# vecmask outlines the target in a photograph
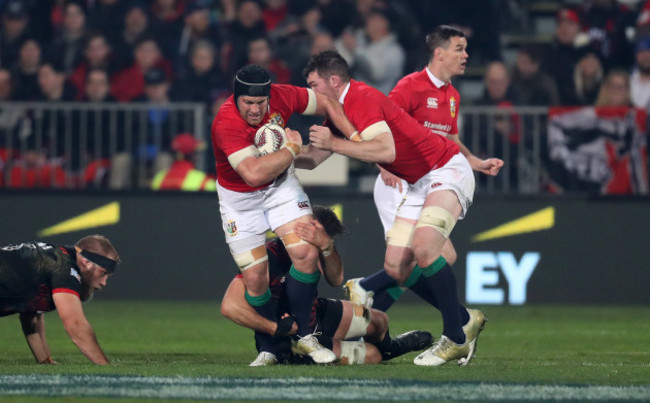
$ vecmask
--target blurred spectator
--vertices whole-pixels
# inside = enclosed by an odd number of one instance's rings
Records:
[[[62,66],[66,75],[69,76],[73,71],[83,60],[83,52],[85,43],[86,25],[86,12],[84,4],[79,0],[74,0],[66,3],[64,10],[62,32],[56,33],[48,49],[47,58]]]
[[[0,67],[0,101],[8,101],[12,100],[13,92],[13,84],[12,80],[11,71],[5,68]]]
[[[143,37],[151,37],[156,38],[158,31],[154,23],[151,22],[146,5],[139,2],[133,2],[126,8],[123,19],[123,24],[120,25],[119,32],[112,32],[112,38],[114,52],[120,66],[127,66],[133,63],[134,48]]]
[[[169,168],[173,161],[171,149],[171,142],[174,135],[180,131],[184,131],[184,120],[180,112],[168,109],[171,103],[170,92],[171,82],[163,69],[156,67],[148,69],[144,77],[145,85],[143,94],[133,100],[152,104],[146,115],[146,128],[142,127],[140,122],[134,132],[139,133],[146,133],[147,137],[143,145],[141,141],[136,153],[141,163],[145,163],[150,168],[152,173]]]
[[[157,42],[152,36],[145,36],[139,40],[134,49],[134,63],[130,66],[116,73],[112,82],[111,93],[119,102],[128,102],[143,94],[145,83],[144,76],[148,70],[154,67],[162,69],[165,73],[167,80],[172,81],[172,70],[171,63],[163,57]]]
[[[40,96],[40,89],[38,83],[38,71],[41,61],[41,46],[35,39],[28,39],[22,43],[19,53],[19,59],[12,70],[12,75],[14,79],[15,89],[14,95],[15,100],[24,101],[37,100]]]
[[[248,55],[248,42],[254,38],[258,38],[266,34],[265,27],[262,17],[262,9],[259,3],[254,0],[242,0],[237,7],[237,18],[226,27],[226,32],[220,58],[221,69],[229,80],[233,78],[236,71],[247,63]]]
[[[590,52],[586,54],[579,60],[574,69],[574,85],[576,93],[576,98],[579,105],[594,105],[604,74],[603,67],[599,58],[593,53]]]
[[[184,20],[184,25],[180,36],[174,39],[172,43],[171,55],[175,70],[181,72],[189,67],[190,61],[190,52],[195,44],[199,42],[210,42],[216,50],[221,44],[221,36],[218,26],[211,21],[210,10],[207,0],[198,0],[187,6],[187,11]]]
[[[1,28],[0,37],[0,66],[7,67],[11,67],[16,63],[19,57],[19,51],[22,44],[28,37],[29,16],[25,5],[22,0],[10,0],[5,2],[2,8]]]
[[[120,111],[116,112],[105,109],[101,109],[102,103],[113,103],[117,101],[110,93],[110,84],[108,71],[99,68],[90,68],[86,76],[83,98],[87,105],[95,105],[100,109],[79,111],[77,124],[85,138],[81,143],[86,145],[86,154],[87,162],[83,175],[84,185],[94,187],[108,187],[112,189],[121,189],[126,187],[130,182],[131,157],[126,145],[126,139],[124,133],[124,112]]]
[[[88,13],[88,26],[103,33],[110,43],[114,44],[118,39],[119,35],[123,28],[124,18],[127,6],[132,7],[136,4],[143,2],[136,0],[96,0]]]
[[[321,16],[320,10],[316,7],[311,7],[299,16],[291,15],[277,25],[276,27],[268,36],[275,52],[276,56],[286,62],[288,67],[291,71],[292,83],[298,85],[304,85],[304,80],[301,73],[309,58],[310,54],[310,50],[315,37],[321,33],[326,33],[320,24]]]
[[[216,51],[214,45],[208,41],[201,40],[195,43],[191,51],[190,62],[190,68],[175,81],[172,90],[174,100],[181,101],[202,102],[206,104],[206,110],[209,110],[209,105],[211,104],[212,92],[219,89],[230,87],[230,83],[227,83],[216,62]]]
[[[210,177],[203,172],[195,169],[195,158],[198,152],[205,150],[206,146],[205,142],[198,140],[190,133],[184,133],[175,137],[172,142],[172,148],[176,155],[176,159],[169,169],[158,172],[153,179],[151,186],[152,190],[171,190],[194,191],[216,191],[216,186],[215,179]]]
[[[263,9],[262,16],[264,23],[266,31],[269,32],[273,31],[280,23],[289,17],[289,4],[288,0],[264,0],[265,6]]]
[[[173,50],[168,46],[174,44],[181,35],[184,24],[183,18],[186,11],[186,0],[151,0],[150,10],[153,21],[159,29],[157,36],[162,51],[166,58],[170,59],[174,58]]]
[[[623,106],[628,107],[632,106],[630,96],[630,85],[629,74],[627,71],[620,69],[612,69],[605,77],[600,87],[597,99],[594,105],[598,107],[605,106]]]
[[[527,45],[520,48],[517,57],[515,67],[513,71],[511,84],[513,89],[517,92],[520,101],[522,105],[535,106],[554,106],[559,104],[559,99],[558,90],[552,77],[545,72],[540,70],[540,66],[542,61],[542,53],[539,47],[532,45]]]
[[[268,39],[265,37],[261,37],[250,40],[248,46],[248,63],[258,65],[264,68],[270,73],[272,81],[277,84],[289,84],[291,80],[291,72],[284,61],[275,57],[271,49]]]
[[[54,102],[70,102],[76,100],[76,91],[74,87],[66,81],[64,69],[60,64],[52,61],[45,61],[40,67],[38,73],[38,81],[41,92],[40,100]]]
[[[503,4],[503,0],[484,0],[480,1],[470,0],[457,0],[453,1],[443,0],[432,0],[428,1],[414,0],[407,0],[408,7],[417,18],[422,31],[429,32],[435,27],[442,24],[452,25],[462,30],[468,39],[468,45],[469,63],[482,67],[487,62],[502,59],[501,50],[500,25]]]
[[[336,47],[339,52],[350,64],[353,78],[363,81],[387,95],[395,84],[403,75],[404,71],[405,53],[391,29],[389,18],[381,11],[372,11],[368,15],[363,32],[358,30],[355,34],[345,31],[340,40],[336,42]]]
[[[565,105],[575,105],[579,104],[576,94],[574,82],[574,72],[575,66],[579,60],[588,51],[588,37],[580,31],[580,21],[577,13],[570,9],[561,9],[556,16],[556,28],[552,43],[547,47],[545,56],[542,61],[542,69],[553,77],[559,92],[560,104]]]
[[[503,110],[503,112],[497,112],[493,115],[481,114],[471,118],[466,122],[463,133],[468,137],[467,143],[478,140],[477,155],[481,158],[492,156],[510,162],[511,166],[505,165],[503,174],[496,177],[489,177],[485,175],[478,176],[477,181],[478,187],[485,187],[489,181],[498,184],[498,188],[503,189],[502,181],[507,180],[510,189],[518,189],[518,172],[517,167],[519,154],[518,147],[521,140],[519,115],[509,110],[515,106],[520,105],[520,101],[511,85],[511,79],[507,67],[501,61],[495,61],[488,64],[484,77],[485,89],[483,96],[476,101],[476,105],[493,106]]]
[[[648,110],[650,107],[650,37],[646,37],[638,41],[636,48],[636,65],[631,75],[630,79],[631,99],[634,106]]]
[[[315,0],[317,6],[320,12],[321,17],[320,22],[323,27],[335,38],[341,35],[345,28],[351,25],[356,15],[356,11],[354,6],[354,2],[347,0]]]
[[[582,29],[588,35],[591,49],[596,52],[602,57],[605,71],[615,67],[627,68],[633,64],[634,58],[634,50],[632,41],[634,37],[634,29],[636,25],[637,14],[631,11],[628,6],[615,0],[586,0],[580,3],[579,13]]]
[[[116,71],[117,67],[115,58],[113,56],[111,47],[106,38],[102,33],[95,33],[90,35],[86,38],[84,50],[84,59],[71,74],[69,80],[76,88],[79,96],[83,95],[86,84],[86,77],[89,70],[94,69],[101,69],[106,71],[110,76]]]

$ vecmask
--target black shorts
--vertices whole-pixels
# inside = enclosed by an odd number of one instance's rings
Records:
[[[342,317],[342,311],[343,309],[341,301],[332,299],[318,298],[316,305],[316,323],[314,331],[316,333],[320,332],[324,337],[333,338],[340,324]]]

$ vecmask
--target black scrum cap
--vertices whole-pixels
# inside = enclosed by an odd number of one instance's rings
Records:
[[[261,67],[256,65],[247,65],[238,70],[235,76],[234,83],[234,99],[236,104],[239,96],[263,96],[270,97],[271,79],[269,73]]]

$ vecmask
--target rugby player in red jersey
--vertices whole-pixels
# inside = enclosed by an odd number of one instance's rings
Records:
[[[425,39],[430,52],[429,64],[422,70],[408,75],[401,79],[389,94],[390,99],[432,132],[447,137],[455,142],[474,170],[495,177],[503,165],[503,161],[497,158],[490,158],[483,160],[473,155],[460,139],[457,123],[459,113],[460,95],[450,82],[453,77],[464,73],[468,55],[466,51],[467,41],[463,32],[450,26],[442,25],[435,28]],[[374,308],[386,311],[404,292],[383,269],[362,279],[351,279],[344,285],[353,302],[366,303],[369,299]],[[395,217],[395,212],[406,192],[407,182],[380,167],[380,173],[375,183],[374,199],[385,233],[391,228]],[[455,263],[457,254],[451,240],[447,239],[440,253],[451,267]],[[462,306],[461,313],[464,323],[469,322],[469,315],[477,316],[476,321],[483,321],[484,314],[476,310],[466,310]],[[441,270],[450,269],[446,267]]]
[[[311,333],[309,319],[319,277],[318,264],[318,248],[302,239],[294,232],[295,223],[311,221],[312,215],[310,202],[295,175],[293,161],[301,151],[302,141],[300,134],[286,127],[287,143],[279,151],[261,156],[254,144],[254,138],[258,129],[265,124],[272,123],[284,127],[293,113],[322,115],[351,133],[355,129],[346,118],[340,104],[307,88],[272,84],[269,73],[257,65],[247,65],[237,72],[234,81],[234,92],[221,107],[212,124],[211,134],[217,174],[217,190],[224,233],[231,253],[242,274],[246,290],[246,300],[262,317],[273,318],[274,308],[268,285],[268,257],[264,246],[268,229],[274,231],[285,245],[293,264],[287,277],[287,295],[290,305],[290,313],[295,317],[298,328],[297,348],[319,363],[332,362],[336,357],[330,350],[323,347]],[[273,341],[268,337],[264,343]]]
[[[384,269],[394,279],[413,290],[426,301],[440,310],[443,320],[443,335],[432,347],[416,357],[414,364],[438,367],[451,360],[459,360],[462,364],[469,361],[476,340],[466,337],[456,287],[456,280],[451,270],[442,270],[449,265],[441,255],[441,250],[458,219],[463,218],[472,201],[475,184],[471,166],[453,141],[431,133],[381,92],[363,83],[351,79],[347,62],[335,51],[325,51],[312,57],[304,70],[308,85],[313,89],[342,103],[346,115],[359,132],[351,132],[333,122],[344,138],[334,136],[328,126],[313,126],[310,130],[310,147],[337,153],[378,165],[408,182],[407,195],[402,202],[393,225],[388,234]]]

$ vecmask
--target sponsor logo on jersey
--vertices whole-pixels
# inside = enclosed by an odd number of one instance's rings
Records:
[[[74,268],[70,268],[70,275],[76,278],[79,283],[81,283],[81,279],[80,275]]]
[[[229,236],[233,236],[237,235],[237,228],[236,224],[234,220],[229,220],[226,224],[226,231]]]
[[[431,187],[431,188],[435,188],[443,185],[441,184],[443,183],[438,182],[436,182],[432,184]]]
[[[452,96],[449,101],[450,109],[450,114],[452,118],[454,118],[456,114],[456,102],[455,97]]]
[[[276,112],[277,113],[274,113],[270,114],[268,123],[270,123],[278,125],[284,128],[285,124],[284,120],[280,114]]]
[[[302,209],[309,208],[309,201],[301,201],[297,203],[298,208]]]
[[[430,96],[427,100],[427,108],[438,109],[438,102],[437,98],[431,97]]]
[[[449,133],[451,130],[451,125],[446,124],[434,123],[427,121],[426,120],[423,124],[424,127],[437,134],[445,135]]]

